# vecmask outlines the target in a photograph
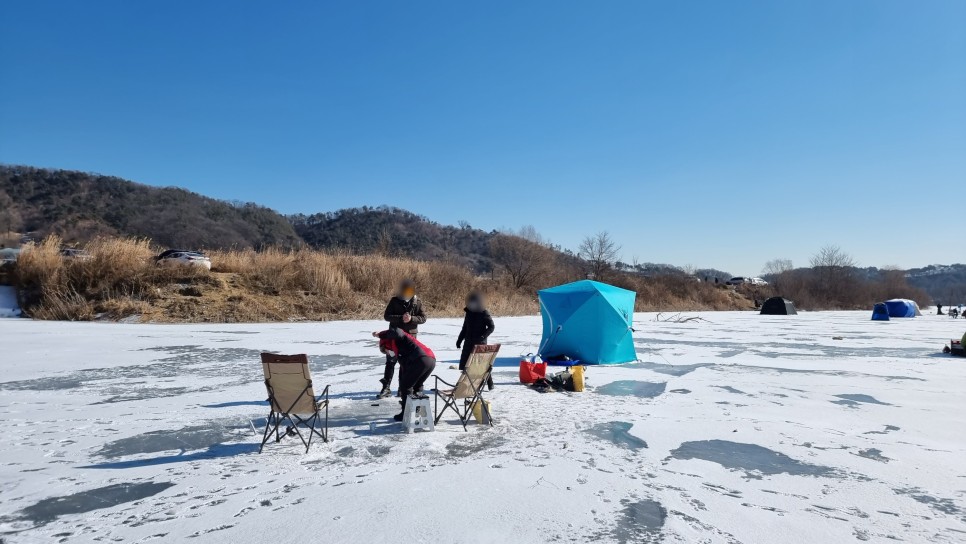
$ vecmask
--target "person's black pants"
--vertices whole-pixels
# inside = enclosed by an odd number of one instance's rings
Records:
[[[399,387],[399,395],[402,399],[404,409],[408,397],[415,391],[422,391],[424,386],[424,382],[429,378],[435,368],[436,362],[434,358],[427,356],[422,356],[417,358],[411,359],[402,364],[400,368]]]
[[[477,344],[464,343],[462,350],[460,359],[459,364],[459,370],[464,370],[470,356],[473,350],[476,345],[486,345],[486,342],[481,342]],[[487,381],[487,385],[491,390],[493,387],[493,383],[492,376],[490,376]]]
[[[386,362],[384,372],[384,377],[380,380],[386,387],[390,387],[395,373],[395,366],[398,362],[398,358],[392,356],[387,353],[386,356]],[[408,333],[415,338],[417,336],[416,332]]]

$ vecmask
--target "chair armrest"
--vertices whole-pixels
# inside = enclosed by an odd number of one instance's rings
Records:
[[[316,402],[318,403],[324,398],[325,402],[328,402],[329,398],[328,400],[329,395],[330,385],[326,385],[326,386],[320,394],[316,397]]]
[[[435,375],[431,375],[436,379],[437,384],[440,382],[450,387],[455,387],[455,385],[445,381],[437,375],[433,374]]]

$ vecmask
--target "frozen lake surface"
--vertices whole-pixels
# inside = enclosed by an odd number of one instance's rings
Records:
[[[666,323],[649,314],[636,315],[638,364],[588,368],[585,393],[538,393],[516,383],[519,354],[537,350],[540,318],[500,318],[492,341],[503,343],[491,398],[497,426],[464,429],[449,417],[433,433],[403,434],[390,417],[399,410],[395,400],[372,401],[383,367],[370,333],[383,325],[377,322],[211,325],[143,325],[42,322],[14,319],[0,321],[0,408],[5,436],[0,445],[0,538],[4,542],[179,542],[194,536],[200,542],[508,542],[846,542],[853,541],[966,542],[966,360],[941,355],[943,343],[964,333],[966,321],[933,316],[884,323],[869,321],[870,312],[829,312],[770,317],[737,312],[699,314],[706,322]],[[307,455],[296,439],[269,445],[260,456],[252,425],[260,427],[268,413],[258,356],[261,351],[309,354],[316,383],[331,384],[330,443],[315,443]],[[420,337],[441,356],[436,372],[452,381],[458,320],[429,320]]]

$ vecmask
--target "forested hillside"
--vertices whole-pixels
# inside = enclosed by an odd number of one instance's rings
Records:
[[[85,242],[99,235],[147,237],[161,245],[172,247],[203,248],[289,246],[299,245],[301,241],[286,218],[272,210],[252,203],[234,204],[210,198],[176,187],[157,188],[113,177],[74,171],[44,169],[22,166],[0,166],[0,208],[5,209],[0,219],[0,231],[34,232],[37,238],[52,234],[60,235],[67,243]]]
[[[460,227],[440,225],[424,217],[407,211],[389,207],[365,207],[334,212],[289,216],[296,231],[309,246],[318,249],[346,249],[356,253],[374,253],[403,256],[423,260],[443,260],[463,265],[477,272],[484,272],[493,269],[489,254],[489,241],[497,234],[465,226]]]
[[[936,302],[951,305],[966,303],[966,264],[955,264],[951,265],[931,265],[923,268],[911,269],[906,272],[909,283],[924,290],[930,294]]]

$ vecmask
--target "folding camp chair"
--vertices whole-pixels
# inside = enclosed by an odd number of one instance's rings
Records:
[[[286,436],[298,436],[306,448],[307,454],[314,434],[327,442],[328,424],[329,386],[325,387],[321,395],[317,398],[314,391],[306,354],[282,355],[267,353],[262,353],[261,358],[270,405],[270,410],[259,451],[259,454],[273,433],[277,444]],[[324,425],[319,428],[320,410],[325,409]],[[283,421],[289,422],[283,434],[279,429]],[[308,440],[299,429],[300,424],[308,433]]]
[[[476,345],[455,385],[449,383],[435,375],[436,384],[434,409],[435,421],[437,425],[447,409],[452,409],[458,416],[465,430],[474,405],[479,401],[482,410],[492,427],[492,420],[487,403],[483,399],[483,388],[491,374],[493,363],[500,348],[499,344],[492,345]],[[451,388],[444,390],[440,388],[440,382]],[[438,406],[440,399],[445,403],[441,411]],[[465,401],[461,410],[458,404],[459,400]]]

